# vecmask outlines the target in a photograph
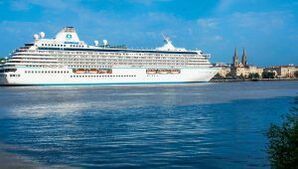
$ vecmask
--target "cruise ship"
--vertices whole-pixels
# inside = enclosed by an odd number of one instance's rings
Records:
[[[28,43],[12,52],[0,65],[0,85],[58,85],[113,84],[123,84],[176,83],[207,82],[219,71],[209,62],[210,54],[206,54],[199,50],[189,50],[174,47],[171,41],[168,37],[164,36],[164,45],[155,49],[132,49],[125,46],[112,46],[106,39],[101,43],[95,39],[94,44],[90,45],[80,40],[78,35],[74,27],[65,27],[52,38],[46,38],[44,31],[34,35],[34,42]]]

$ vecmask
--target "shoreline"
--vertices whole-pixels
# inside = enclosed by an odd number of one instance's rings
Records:
[[[218,83],[225,82],[251,82],[266,81],[298,81],[298,78],[278,78],[274,79],[254,79],[256,80],[252,79],[211,79],[210,82]]]

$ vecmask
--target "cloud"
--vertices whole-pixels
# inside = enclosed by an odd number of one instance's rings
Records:
[[[225,39],[221,36],[219,35],[218,35],[217,35],[212,38],[216,41],[221,41]]]
[[[209,29],[210,31],[210,28],[225,29],[229,27],[231,28],[245,30],[251,30],[267,32],[272,32],[277,29],[281,29],[285,27],[290,21],[294,19],[293,15],[291,12],[285,11],[273,11],[271,12],[236,12],[229,15],[225,15],[217,17],[203,18],[198,19],[198,23],[201,29]]]
[[[216,8],[216,12],[221,12],[228,11],[232,5],[237,1],[233,0],[220,0]]]
[[[284,11],[285,12],[278,11],[274,11],[276,12],[255,12],[239,13],[235,13],[231,15],[230,22],[234,22],[235,25],[244,28],[259,29],[264,30],[266,31],[283,27],[287,19],[291,18],[291,13]]]
[[[29,10],[30,6],[29,7],[28,3],[26,3],[23,1],[11,1],[10,6],[11,9],[15,11],[24,11]]]
[[[137,3],[145,5],[151,5],[155,3],[165,2],[169,2],[173,0],[129,0],[129,2],[133,3]]]
[[[66,0],[54,0],[56,1],[50,0],[41,0],[43,1],[37,0],[27,0],[27,3],[30,4],[39,6],[45,8],[43,9],[56,10],[65,10],[65,9],[69,11],[70,9],[71,11],[81,8],[80,1],[78,0],[64,1]]]
[[[209,18],[205,19],[198,19],[197,22],[198,23],[200,27],[209,29],[210,28],[216,28],[218,25],[218,23],[216,19],[212,18]]]

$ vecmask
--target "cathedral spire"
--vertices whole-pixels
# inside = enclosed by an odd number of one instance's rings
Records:
[[[242,60],[242,64],[243,66],[247,66],[247,57],[245,48],[243,48]]]
[[[233,65],[232,63],[233,67],[237,67],[239,64],[238,56],[237,49],[236,47],[235,49],[233,59]]]

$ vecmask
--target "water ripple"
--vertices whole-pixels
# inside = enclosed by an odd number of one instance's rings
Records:
[[[265,150],[266,139],[264,133],[271,122],[279,122],[283,114],[287,112],[292,105],[293,96],[297,96],[298,87],[297,82],[280,83],[238,83],[174,86],[120,87],[93,87],[89,88],[79,87],[66,88],[62,87],[12,88],[0,88],[0,142],[10,145],[3,148],[8,151],[30,157],[49,167],[110,168],[245,168],[270,168]]]

